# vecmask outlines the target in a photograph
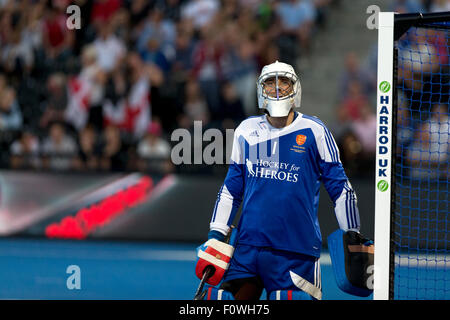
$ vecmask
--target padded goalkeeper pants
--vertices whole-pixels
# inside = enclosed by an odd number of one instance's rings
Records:
[[[259,279],[268,293],[268,299],[271,293],[279,291],[303,291],[315,299],[320,300],[322,296],[321,287],[321,280],[319,259],[315,257],[264,247],[256,247],[248,245],[238,244],[236,247],[228,269],[224,277],[223,282],[231,281],[235,279],[250,278],[255,277]]]

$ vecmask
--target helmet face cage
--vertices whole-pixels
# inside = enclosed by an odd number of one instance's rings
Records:
[[[258,79],[258,87],[259,87],[261,96],[266,99],[277,101],[288,99],[293,97],[297,94],[298,90],[298,86],[294,85],[297,83],[298,79],[296,75],[290,72],[284,71],[276,71],[267,73],[262,76]]]
[[[257,85],[258,107],[261,109],[266,109],[271,117],[282,117],[287,116],[292,108],[299,108],[301,103],[301,87],[300,80],[291,66],[287,64],[276,61],[276,62],[265,66],[262,70],[260,76],[257,81]]]

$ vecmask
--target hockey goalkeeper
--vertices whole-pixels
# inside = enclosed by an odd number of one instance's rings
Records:
[[[344,235],[353,235],[352,241],[361,244],[363,239],[359,235],[360,222],[355,193],[345,173],[339,157],[339,152],[332,134],[318,118],[305,115],[297,111],[301,103],[301,87],[299,79],[292,66],[277,61],[264,67],[257,83],[258,106],[265,111],[265,115],[251,117],[243,121],[235,131],[230,166],[214,207],[207,242],[199,248],[196,273],[200,280],[208,266],[214,268],[214,274],[206,281],[210,285],[204,294],[206,299],[229,299],[248,300],[259,299],[265,288],[269,299],[297,299],[301,300],[318,299],[322,297],[319,259],[322,243],[317,214],[320,184],[323,183],[335,206],[335,212],[339,226]],[[242,202],[242,213],[236,232],[236,242],[227,244],[223,241]]]

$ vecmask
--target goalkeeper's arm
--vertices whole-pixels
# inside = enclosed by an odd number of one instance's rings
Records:
[[[350,182],[347,177],[339,156],[339,151],[336,143],[331,133],[324,127],[323,135],[319,141],[319,150],[320,156],[319,163],[321,174],[321,179],[334,205],[335,212],[340,229],[347,231],[349,230],[359,232],[360,226],[360,219],[357,204],[357,198]]]

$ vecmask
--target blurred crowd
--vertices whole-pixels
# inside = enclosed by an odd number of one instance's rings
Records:
[[[263,65],[279,60],[294,65],[299,73],[302,60],[314,54],[311,44],[313,37],[326,26],[328,15],[339,0],[37,0],[0,0],[0,167],[66,170],[146,170],[165,172],[176,170],[170,160],[171,145],[170,134],[176,127],[192,130],[194,121],[202,121],[203,129],[216,128],[223,130],[236,127],[246,117],[257,114],[256,79]],[[348,175],[373,173],[376,141],[376,81],[377,47],[375,43],[370,54],[363,62],[354,52],[349,52],[343,62],[345,67],[339,81],[339,95],[336,99],[336,123],[332,124]],[[389,10],[399,12],[427,12],[450,11],[448,0],[395,0]],[[437,33],[423,40],[437,51],[435,57],[448,60],[448,38]],[[406,105],[398,119],[411,119],[405,133],[423,126],[430,126],[428,117],[420,120]],[[71,4],[80,7],[80,29],[69,29],[66,10]],[[448,121],[448,101],[434,100],[423,114],[447,108],[447,120],[439,116],[439,121]],[[448,80],[448,61],[435,62],[431,64],[441,68],[440,84]],[[415,93],[424,91],[420,88],[403,92],[403,102],[417,101]],[[412,74],[403,73],[406,85]],[[401,70],[414,68],[414,64]]]
[[[263,65],[279,60],[297,65],[300,59],[311,54],[310,38],[325,24],[327,15],[335,0],[74,0],[0,0],[0,143],[1,150],[0,167],[53,169],[98,170],[154,170],[166,172],[174,169],[169,160],[171,147],[169,139],[173,128],[192,129],[195,120],[202,121],[203,128],[213,127],[223,130],[236,127],[240,121],[257,112],[256,78]],[[77,5],[81,14],[79,29],[70,29],[68,24],[76,25],[76,18],[65,12],[70,5]]]
[[[450,70],[449,66],[450,40],[448,32],[431,29],[421,29],[411,28],[399,41],[398,77],[397,148],[397,154],[402,156],[403,160],[398,163],[403,176],[410,176],[414,178],[449,178],[450,142],[449,116],[450,92]],[[377,119],[376,115],[377,87],[377,44],[375,43],[364,61],[353,52],[348,52],[343,63],[345,67],[339,81],[339,94],[336,100],[336,116],[337,122],[334,126],[340,148],[341,158],[349,175],[364,176],[373,175],[375,164]],[[424,13],[450,11],[450,0],[395,0],[387,11],[402,13],[420,12]]]

